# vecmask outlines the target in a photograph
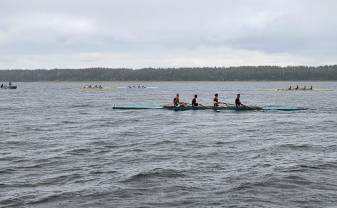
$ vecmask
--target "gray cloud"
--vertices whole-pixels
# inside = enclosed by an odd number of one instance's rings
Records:
[[[337,15],[334,10],[337,6],[337,2],[333,0],[318,1],[312,0],[215,0],[211,1],[193,0],[100,0],[96,1],[84,0],[61,0],[55,1],[49,0],[1,0],[0,6],[0,68],[31,67],[85,67],[89,65],[118,67],[173,66],[253,65],[264,64],[277,64],[281,65],[296,64],[330,64],[335,62],[337,53]]]

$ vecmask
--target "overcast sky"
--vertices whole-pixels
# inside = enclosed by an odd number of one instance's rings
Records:
[[[337,64],[337,0],[173,0],[0,0],[0,68],[32,68],[92,67],[96,66],[109,67],[130,67],[134,68],[149,67],[211,66],[264,65],[314,65]]]

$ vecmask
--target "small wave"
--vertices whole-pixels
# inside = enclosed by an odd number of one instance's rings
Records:
[[[9,197],[4,199],[0,199],[0,205],[4,206],[5,207],[25,207],[25,203],[26,204],[23,199],[20,198],[15,196],[11,196]]]
[[[47,132],[51,130],[47,129],[44,129],[39,127],[31,126],[25,126],[24,129],[24,131],[39,131],[43,132],[43,131]]]
[[[156,178],[172,178],[185,177],[185,173],[184,175],[181,171],[170,169],[165,169],[158,168],[148,171],[139,173],[129,177],[129,178],[123,181],[124,182],[136,182],[150,180]]]
[[[322,147],[313,145],[305,144],[283,144],[279,145],[276,145],[272,147],[272,149],[282,151],[290,151],[288,150],[297,151],[314,151],[321,150],[321,148]]]
[[[111,170],[103,171],[105,170],[100,171],[102,170],[93,170],[95,171],[91,171],[90,174],[94,175],[107,174],[112,174],[117,173],[117,171]]]
[[[214,144],[219,145],[227,144],[229,142],[219,141]]]
[[[327,169],[325,170],[337,169],[337,162],[328,162],[322,163],[320,162],[316,164],[312,162],[309,166],[309,164],[301,164],[295,165],[288,167],[281,167],[274,169],[281,172],[304,172],[310,170],[320,170]]]
[[[66,120],[60,122],[63,124],[75,124],[77,122]]]
[[[153,146],[162,145],[168,144],[172,144],[177,143],[176,141],[168,140],[162,140],[164,141],[160,141],[153,144]]]
[[[42,180],[35,184],[32,185],[36,186],[46,185],[57,184],[62,184],[71,182],[75,182],[82,179],[82,175],[77,173],[71,173],[73,174],[61,175],[60,175],[52,177],[47,178]]]
[[[68,154],[75,155],[81,155],[91,152],[91,150],[87,148],[80,148],[78,149],[73,149],[67,152]]]
[[[0,174],[8,174],[15,173],[16,170],[12,168],[3,168],[5,169],[0,169]],[[1,183],[0,185],[1,187]]]
[[[44,186],[57,185],[62,185],[68,183],[78,183],[78,182],[82,183],[94,179],[86,179],[80,174],[76,173],[66,174],[60,175],[50,175],[47,177],[45,177],[38,179],[24,181],[10,182],[0,183],[1,188],[32,188]]]
[[[264,106],[263,109],[265,111],[301,111],[308,110],[308,108],[301,107],[297,107],[281,106]]]
[[[101,148],[108,149],[112,149],[117,148],[120,146],[110,141],[103,140],[97,139],[99,140],[95,140],[91,142],[90,141],[90,146]]]
[[[126,137],[131,136],[129,137],[136,136],[138,137],[139,136],[144,136],[145,133],[143,133],[135,131],[124,131],[126,132],[121,132],[117,134],[122,137]]]
[[[0,107],[0,111],[13,110],[18,108],[19,107],[15,108],[12,106],[10,107]]]
[[[249,191],[258,189],[259,187],[281,189],[295,189],[299,187],[308,186],[312,184],[312,182],[303,177],[299,176],[291,175],[287,176],[280,177],[280,176],[265,177],[265,178],[255,182],[247,182],[239,184],[237,187],[233,188],[233,191]]]
[[[71,105],[70,108],[83,108],[90,107],[93,105],[89,104],[73,104],[75,105]]]
[[[303,186],[312,184],[312,182],[303,177],[296,175],[289,175],[284,177],[283,176],[283,181],[284,181],[298,185],[299,185]]]
[[[145,150],[144,149],[134,148],[135,149],[131,149],[130,151],[135,152],[144,152]]]
[[[279,148],[281,149],[285,149],[300,150],[306,150],[311,148],[312,146],[305,144],[300,145],[290,144],[283,144],[285,145],[280,145]]]
[[[49,203],[55,201],[63,201],[63,200],[71,198],[79,194],[75,192],[60,192],[62,193],[57,193],[45,195],[39,197],[35,199],[33,199],[27,202],[27,204],[32,205],[40,204],[45,203]]]
[[[20,162],[24,162],[28,160],[24,157],[20,156],[3,156],[5,157],[1,157],[0,160],[1,161],[7,161]]]

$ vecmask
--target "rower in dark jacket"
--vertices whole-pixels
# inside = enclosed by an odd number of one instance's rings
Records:
[[[173,100],[173,105],[176,107],[180,105],[179,96],[179,94],[176,94],[176,96]]]
[[[194,95],[194,98],[192,100],[192,106],[195,107],[199,106],[199,105],[196,99],[197,99],[197,95]]]
[[[214,96],[213,102],[213,106],[216,107],[220,106],[218,105],[221,104],[221,101],[220,103],[218,99],[218,95],[217,92]]]
[[[237,108],[238,107],[243,106],[243,105],[240,100],[240,94],[237,94],[237,96],[235,100],[235,104]]]

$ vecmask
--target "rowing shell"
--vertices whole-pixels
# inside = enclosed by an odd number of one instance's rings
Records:
[[[160,106],[156,105],[148,106],[144,105],[142,106],[113,106],[113,109],[120,110],[145,110],[164,109],[177,111],[196,110],[213,110],[218,112],[222,110],[243,111],[273,111],[298,111],[309,110],[308,108],[300,107],[280,106],[266,106],[262,107],[254,106],[243,106],[237,107],[233,105],[227,106],[221,106],[217,107],[211,106],[199,106],[195,107],[191,106],[179,106],[177,107],[169,105]]]
[[[262,110],[262,108],[257,106],[220,106],[216,107],[212,106],[163,106],[164,109],[179,111],[192,110],[232,110],[239,111],[258,110]]]
[[[260,107],[256,106],[238,106],[240,107],[232,106],[221,106],[217,107],[211,106],[175,106],[165,105],[163,106],[152,107],[142,106],[125,106],[123,107],[113,106],[113,109],[126,110],[136,110],[155,109],[164,109],[177,111],[196,110],[216,110],[214,111],[222,110],[226,110],[245,111],[249,111],[264,110]]]

